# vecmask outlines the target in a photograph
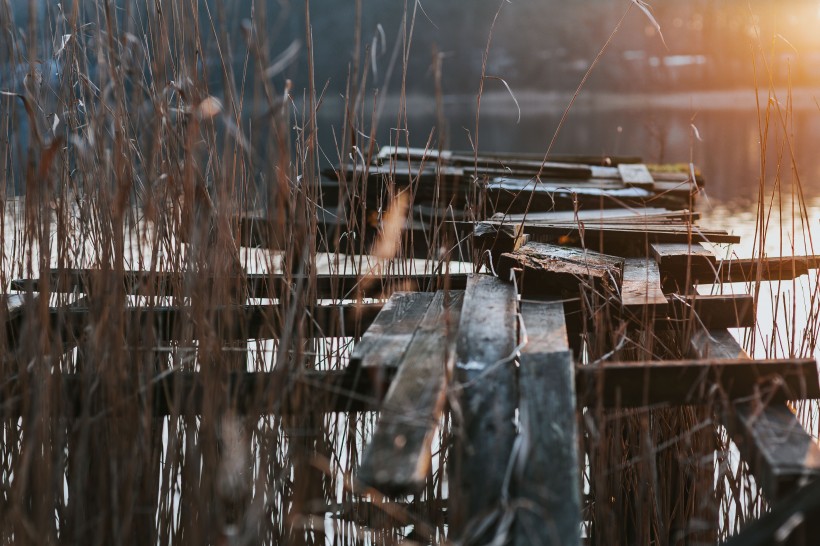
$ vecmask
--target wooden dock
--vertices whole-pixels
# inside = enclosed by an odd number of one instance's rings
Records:
[[[820,257],[722,260],[701,243],[736,243],[737,236],[700,225],[691,205],[704,179],[694,170],[647,165],[634,158],[537,158],[386,148],[370,164],[338,167],[321,183],[325,207],[347,200],[339,188],[344,179],[370,181],[361,198],[362,218],[383,198],[383,178],[415,192],[402,243],[412,256],[435,256],[439,264],[455,259],[474,260],[475,274],[451,273],[441,267],[429,273],[237,274],[244,291],[239,299],[202,309],[189,286],[208,286],[208,275],[193,271],[134,271],[60,268],[13,281],[3,307],[5,360],[0,397],[0,414],[5,421],[26,423],[42,392],[59,393],[48,410],[55,420],[140,423],[158,439],[164,419],[222,419],[226,416],[278,416],[294,447],[300,430],[336,413],[378,412],[377,423],[349,485],[359,501],[333,510],[336,516],[363,526],[412,527],[415,541],[437,541],[432,528],[446,520],[447,539],[463,544],[607,544],[713,543],[719,533],[713,454],[719,429],[730,434],[772,510],[731,540],[736,544],[812,543],[813,516],[820,515],[820,448],[792,412],[789,401],[820,398],[820,379],[814,359],[752,360],[728,330],[755,325],[753,295],[703,295],[698,285],[794,278],[820,266]],[[290,337],[306,340],[355,339],[345,368],[245,367],[247,344]],[[83,359],[103,342],[94,334],[105,321],[116,321],[121,343],[140,356],[123,369],[116,390],[97,389],[95,372],[121,363]],[[237,222],[239,243],[276,249],[283,239],[263,216],[245,216]],[[140,543],[151,544],[159,459],[142,467],[149,478],[134,502],[149,512]],[[437,464],[447,469],[447,490],[440,498],[422,497],[429,522],[407,514],[408,497],[419,503]],[[485,214],[448,213],[440,198],[442,186],[453,195],[479,194]],[[327,216],[319,225],[324,237],[342,228],[370,244],[379,237],[379,225],[344,226]],[[19,347],[35,337],[52,353],[72,356],[70,366],[50,366],[44,355],[36,362]],[[184,363],[179,347],[217,347],[211,362]],[[296,479],[321,481],[320,456],[293,472]],[[113,312],[100,306],[115,288],[128,301]],[[203,460],[225,461],[225,452],[203,452]],[[67,458],[83,439],[67,437]],[[183,479],[187,488],[201,470],[192,468]],[[231,510],[259,510],[248,499]],[[96,480],[107,476],[83,467]],[[309,283],[310,299],[298,296]],[[680,446],[674,459],[669,446]]]

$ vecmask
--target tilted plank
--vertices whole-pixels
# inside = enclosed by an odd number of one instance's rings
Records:
[[[488,256],[492,258],[492,265],[496,267],[502,254],[516,251],[527,241],[527,237],[523,234],[521,223],[501,222],[479,222],[474,225],[473,232],[473,244],[474,254],[473,258],[475,263],[486,263]]]
[[[355,346],[350,358],[350,365],[371,368],[387,367],[392,368],[397,367],[434,297],[434,293],[418,292],[395,292],[384,305],[372,323]]]
[[[385,493],[394,494],[407,494],[416,492],[423,486],[431,461],[431,442],[438,427],[445,402],[446,385],[451,375],[455,356],[455,337],[464,293],[438,291],[435,295],[405,352],[396,376],[388,390],[374,435],[366,451],[358,475],[360,480]]]
[[[518,463],[514,471],[517,498],[521,507],[516,513],[513,543],[519,545],[580,545],[581,507],[577,422],[575,415],[574,364],[568,346],[562,303],[522,303],[521,310],[528,343],[520,350],[519,371],[520,399],[519,405],[521,450],[515,456]]]
[[[563,241],[574,244],[584,243],[589,247],[601,241],[605,246],[619,244],[645,245],[649,243],[685,245],[689,242],[736,243],[740,242],[740,238],[721,230],[692,229],[687,225],[680,223],[653,224],[636,222],[632,224],[614,223],[583,223],[583,225],[562,223],[551,224],[526,221],[524,225],[524,232],[537,242],[553,243]]]
[[[517,337],[516,296],[513,285],[487,275],[475,275],[468,281],[458,334],[456,378],[458,407],[453,410],[457,432],[451,452],[452,471],[449,484],[451,505],[450,522],[451,536],[466,543],[477,541],[483,543],[492,531],[488,529],[475,535],[479,522],[501,507],[505,477],[515,436],[514,418],[516,401],[514,355]]]
[[[816,398],[820,397],[820,383],[815,359],[724,360],[720,359],[693,359],[670,361],[609,362],[576,366],[576,386],[580,406],[628,407],[712,404],[724,400],[737,400],[761,397],[777,401]]]
[[[660,274],[656,261],[638,258],[627,258],[624,263],[623,276],[620,292],[621,304],[627,312],[641,316],[649,315],[660,316],[666,314],[667,306],[667,299],[662,290],[660,280]]]
[[[812,546],[817,543],[818,529],[820,517],[820,480],[816,480],[807,485],[794,491],[773,505],[770,511],[762,515],[759,519],[753,520],[737,534],[728,538],[724,546],[769,546],[775,544],[785,544],[791,546]]]
[[[759,401],[737,403],[723,409],[723,420],[755,477],[770,501],[774,502],[798,488],[806,481],[820,476],[820,448],[788,407],[783,402],[775,402],[764,405]],[[733,358],[751,360],[736,340],[725,329],[701,333],[692,340],[692,350],[698,357],[715,358],[719,355],[737,355]]]
[[[620,283],[623,259],[591,251],[541,243],[529,242],[514,252],[502,254],[499,264],[498,271],[500,278],[509,279],[511,269],[523,270],[521,277],[522,293],[528,295],[556,295],[566,292],[578,292],[580,283],[588,283],[597,288],[609,287],[614,290]]]
[[[655,181],[645,164],[620,164],[618,168],[619,173],[625,185],[629,187],[633,186],[646,188],[648,189],[652,188],[655,182]]]

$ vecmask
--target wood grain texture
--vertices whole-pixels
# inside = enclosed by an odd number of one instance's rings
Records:
[[[406,351],[384,401],[374,435],[366,450],[358,476],[361,481],[387,494],[410,494],[418,491],[423,485],[430,466],[432,439],[438,427],[445,404],[445,393],[455,360],[455,337],[464,293],[438,291],[434,296]]]
[[[541,295],[559,295],[563,293],[578,293],[580,283],[586,283],[598,289],[608,288],[614,291],[620,284],[623,259],[591,251],[574,248],[534,242],[529,242],[514,252],[502,254],[499,264],[498,273],[500,278],[508,279],[513,268],[523,270],[520,280],[523,294],[530,296]]]
[[[397,292],[392,295],[379,312],[375,319],[362,336],[350,356],[350,366],[361,366],[367,368],[386,367],[393,368],[397,367],[412,339],[415,332],[425,315],[434,297],[434,293],[416,292]]]
[[[580,545],[581,510],[577,422],[575,413],[574,364],[568,346],[562,303],[522,303],[521,310],[528,342],[520,351],[519,370],[520,399],[519,403],[520,435],[520,451],[515,454],[515,495],[521,506],[516,513],[513,543],[517,545]]]
[[[451,452],[450,495],[451,504],[450,523],[451,536],[466,543],[485,543],[492,530],[474,534],[480,527],[478,523],[500,508],[505,477],[515,436],[514,418],[516,402],[514,351],[517,339],[516,296],[514,286],[491,276],[475,275],[468,281],[458,334],[456,379],[457,383],[457,407],[453,412],[457,432]]]

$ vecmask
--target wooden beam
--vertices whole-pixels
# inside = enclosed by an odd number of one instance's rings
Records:
[[[505,478],[515,437],[514,421],[516,401],[514,354],[517,339],[516,294],[512,285],[490,276],[476,274],[468,282],[458,335],[456,376],[457,382],[457,405],[452,412],[456,433],[450,457],[452,466],[449,485],[451,507],[450,537],[465,543],[485,543],[494,533],[494,526],[487,527],[479,524],[501,507],[501,500],[504,496]]]
[[[434,291],[447,285],[452,290],[464,290],[468,274],[457,273],[445,274],[434,273],[384,274],[375,272],[371,275],[349,274],[320,274],[315,277],[317,299],[353,299],[358,297],[385,298],[395,291]],[[93,293],[96,288],[103,289],[113,282],[122,282],[127,294],[151,296],[186,296],[186,280],[197,274],[193,272],[188,273],[157,271],[126,271],[121,281],[117,281],[117,273],[112,270],[86,269],[53,269],[48,272],[49,289],[52,293],[67,292]],[[247,283],[248,296],[254,298],[279,298],[296,283],[309,280],[298,275],[270,274],[246,274],[242,279]],[[39,279],[13,279],[11,286],[13,290],[38,292],[42,286]],[[224,283],[240,282],[238,277],[222,279]]]
[[[404,354],[397,373],[387,393],[373,437],[365,452],[358,476],[361,481],[384,493],[395,495],[416,493],[424,484],[431,462],[431,444],[445,406],[445,394],[455,358],[455,337],[464,293],[439,291],[435,295]]]
[[[515,459],[520,462],[514,470],[517,506],[513,543],[517,545],[581,545],[581,505],[577,422],[575,413],[574,366],[568,344],[563,305],[559,303],[522,303],[521,311],[528,342],[520,351],[519,368],[520,399],[519,403],[520,439],[521,451],[515,454]]]
[[[212,325],[211,331],[215,337],[224,341],[236,341],[252,339],[275,339],[282,336],[282,323],[286,310],[283,305],[238,305],[216,307],[206,316],[196,318]],[[159,341],[191,340],[198,330],[190,327],[194,319],[191,307],[152,306],[126,307],[124,321],[127,342],[133,346],[150,346]],[[304,333],[312,337],[352,337],[358,335],[368,327],[383,307],[381,303],[362,304],[320,305],[301,311],[309,317],[309,331]],[[65,308],[50,308],[51,329],[61,329],[64,339],[78,338],[86,328],[93,328],[97,321],[105,319],[94,315],[88,307],[72,307]]]
[[[128,390],[118,391],[114,397],[105,397],[104,390],[97,388],[97,378],[86,374],[56,373],[50,385],[31,382],[19,377],[8,380],[0,388],[0,419],[17,419],[33,400],[48,400],[56,406],[55,414],[66,418],[83,416],[88,408],[92,415],[100,417],[119,410],[119,406],[127,404],[140,404],[156,417],[172,415],[202,415],[204,405],[210,403],[214,392],[222,392],[233,411],[238,415],[258,416],[267,414],[290,415],[314,412],[378,411],[380,403],[375,393],[385,390],[373,384],[368,377],[343,370],[339,371],[259,372],[228,372],[218,380],[223,387],[215,390],[213,385],[206,386],[202,372],[168,371],[159,374],[148,384]],[[310,400],[310,405],[293,406],[287,395],[298,387],[307,393],[302,400]]]
[[[724,407],[722,418],[756,480],[771,502],[776,502],[806,482],[820,476],[820,448],[790,409],[782,402],[764,402],[760,399],[747,402],[741,402]],[[735,358],[753,362],[732,335],[726,329],[700,332],[692,341],[692,352],[697,356],[705,358]]]
[[[668,278],[683,283],[688,279],[692,284],[697,279],[714,279],[717,268],[717,260],[713,252],[704,247],[694,238],[691,243],[653,243],[650,247],[652,255],[658,264],[662,277]]]
[[[693,321],[697,327],[713,329],[744,327],[753,327],[755,322],[755,312],[753,295],[747,294],[723,295],[698,295],[676,296],[669,297],[670,307],[669,318],[674,321]]]
[[[609,362],[593,365],[576,366],[576,388],[581,406],[628,407],[713,404],[717,401],[764,398],[777,401],[820,398],[820,380],[815,359],[774,359],[752,360],[695,359],[693,360],[621,362]]]

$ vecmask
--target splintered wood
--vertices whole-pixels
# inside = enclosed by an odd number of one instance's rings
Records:
[[[541,243],[529,242],[514,252],[502,254],[499,264],[499,276],[504,279],[509,279],[512,271],[520,270],[520,278],[525,288],[524,295],[557,295],[563,293],[577,293],[581,284],[586,284],[593,288],[599,289],[608,288],[612,290],[619,286],[623,267],[623,259],[585,250]]]

